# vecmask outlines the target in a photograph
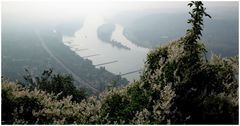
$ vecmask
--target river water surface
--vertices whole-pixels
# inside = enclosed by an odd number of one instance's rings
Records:
[[[98,27],[105,23],[103,17],[102,17],[98,15],[90,15],[86,17],[82,28],[76,32],[74,36],[63,36],[63,40],[64,44],[71,48],[74,52],[78,54],[79,56],[84,57],[92,61],[93,65],[95,65],[110,62],[115,62],[110,64],[100,65],[103,67],[107,70],[115,74],[122,74],[138,70],[143,68],[144,62],[146,58],[147,53],[150,49],[139,47],[137,46],[127,39],[123,34],[123,32],[124,28],[120,25],[119,24],[115,24],[115,30],[113,31],[111,39],[117,41],[126,46],[130,48],[130,50],[122,49],[115,47],[108,43],[104,42],[98,38],[97,33],[97,31]],[[122,76],[126,78],[130,81],[133,81],[134,79],[138,79],[140,74],[141,73],[138,72],[130,74],[124,75]],[[98,68],[101,66],[95,66]]]

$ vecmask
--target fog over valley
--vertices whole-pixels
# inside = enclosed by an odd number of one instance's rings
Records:
[[[23,80],[24,69],[30,69],[32,75],[37,75],[45,69],[53,68],[54,71],[72,74],[76,81],[83,83],[80,87],[94,88],[101,91],[115,82],[124,85],[138,79],[143,69],[147,54],[150,50],[158,47],[171,41],[176,40],[183,36],[190,25],[186,23],[190,16],[186,12],[190,10],[186,7],[187,2],[165,2],[159,1],[153,2],[90,2],[78,2],[74,1],[64,2],[44,2],[39,1],[35,2],[3,2],[2,7],[2,74],[13,80]],[[206,44],[208,58],[213,53],[226,57],[238,55],[238,9],[237,2],[204,2],[208,12],[213,18],[204,20],[203,37],[202,42]]]

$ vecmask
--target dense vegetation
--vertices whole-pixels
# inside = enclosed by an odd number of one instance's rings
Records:
[[[44,70],[40,77],[35,77],[31,74],[29,70],[26,69],[27,74],[25,75],[24,76],[25,81],[23,82],[17,82],[20,84],[26,87],[31,90],[35,90],[34,89],[46,91],[48,93],[53,93],[54,95],[58,95],[58,98],[61,99],[68,96],[72,96],[72,101],[76,101],[78,102],[87,97],[87,91],[84,89],[77,89],[74,84],[74,80],[72,76],[67,74],[57,74],[53,73],[52,69],[46,70]]]
[[[130,48],[124,45],[123,45],[119,42],[115,40],[113,40],[111,39],[112,33],[115,29],[115,25],[108,23],[109,24],[104,24],[100,26],[97,30],[97,32],[98,38],[104,42],[110,43],[113,47],[117,46],[115,47],[122,49],[130,50]]]
[[[191,18],[187,21],[193,27],[188,30],[185,36],[177,40],[153,50],[148,54],[143,73],[139,80],[135,81],[127,86],[120,88],[110,88],[101,94],[100,98],[93,97],[89,97],[79,102],[75,102],[71,101],[71,96],[59,100],[54,94],[50,94],[40,90],[30,90],[7,81],[2,81],[2,123],[7,124],[74,124],[238,124],[238,57],[222,58],[213,54],[210,60],[205,57],[206,50],[204,44],[199,41],[201,37],[204,16],[210,16],[206,13],[202,2],[196,1],[187,4],[194,9],[190,12]]]

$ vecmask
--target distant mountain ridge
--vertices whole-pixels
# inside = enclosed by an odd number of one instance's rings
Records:
[[[156,12],[154,13],[150,12],[148,13],[146,12],[142,15],[136,12],[123,12],[111,18],[107,18],[108,22],[121,24],[124,28],[124,34],[129,40],[138,45],[144,47],[151,48],[155,48],[164,43],[175,40],[179,39],[179,37],[183,36],[184,31],[190,26],[184,22],[189,18],[188,14],[180,12],[170,13]],[[230,14],[226,13],[214,12],[212,20],[207,19],[204,21],[205,23],[203,34],[203,41],[205,41],[207,46],[208,54],[210,56],[212,52],[220,55],[224,57],[230,56],[234,56],[238,54],[238,17],[238,13],[235,12]]]

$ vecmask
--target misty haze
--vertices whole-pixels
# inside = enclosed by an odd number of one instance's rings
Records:
[[[190,34],[186,31],[196,27],[189,19],[198,19],[191,16],[191,8],[199,3],[179,2],[169,2],[159,1],[151,2],[137,1],[133,2],[85,1],[80,2],[74,1],[64,1],[58,2],[50,1],[22,2],[6,1],[2,3],[2,85],[2,92],[13,87],[5,85],[9,83],[15,83],[25,89],[30,89],[24,93],[39,90],[56,95],[61,92],[56,103],[70,95],[73,97],[68,101],[74,101],[83,106],[83,99],[89,99],[96,95],[96,101],[85,102],[86,106],[92,102],[96,105],[91,111],[94,117],[84,122],[74,120],[75,118],[61,120],[65,115],[58,116],[53,114],[54,121],[41,118],[42,110],[32,115],[31,109],[22,110],[31,114],[16,117],[12,114],[2,114],[2,124],[22,123],[30,116],[40,124],[86,124],[167,124],[207,124],[227,124],[238,123],[238,117],[229,111],[235,111],[238,106],[235,102],[238,96],[234,94],[227,94],[223,96],[234,98],[227,105],[234,104],[235,109],[228,108],[223,110],[231,113],[235,120],[230,118],[220,121],[223,115],[212,118],[210,112],[200,118],[200,112],[194,113],[197,107],[189,107],[178,103],[200,104],[210,101],[207,96],[214,92],[219,97],[222,92],[235,92],[238,88],[238,24],[239,20],[238,13],[238,2],[203,2],[206,13],[202,17],[203,21],[199,26],[200,33],[193,31],[199,37],[196,42],[200,45],[204,43],[203,52],[199,51],[200,60],[186,58],[190,61],[184,61],[184,57],[188,52],[179,53],[181,49],[186,51],[188,47],[179,49],[181,45],[175,47],[175,43],[184,41]],[[173,106],[168,108],[170,112],[175,111],[174,107],[180,105],[178,114],[186,110],[182,106],[189,108],[189,112],[180,115],[156,115],[155,107],[160,103],[162,95],[172,97],[167,104]],[[185,92],[177,86],[186,84],[198,85],[213,83],[214,86],[201,86],[207,89],[186,86],[182,89],[196,91],[198,95],[188,95],[195,99],[202,98],[200,102],[182,101],[178,99],[182,94],[177,92]],[[5,95],[2,95],[2,107],[6,110],[13,110],[20,111],[19,106],[7,106],[15,101],[4,102]],[[218,84],[229,85],[222,90],[216,87],[215,81]],[[218,55],[219,61],[212,61],[214,55]],[[202,111],[209,110],[204,103]],[[191,51],[191,57],[199,57]],[[37,122],[28,121],[24,123],[33,124]],[[228,58],[231,65],[221,65],[228,62]],[[192,71],[192,74],[182,73],[186,71]],[[140,114],[145,115],[140,122]],[[184,76],[191,78],[190,80],[185,80]],[[233,77],[227,81],[224,77]],[[112,109],[110,105],[120,107]],[[166,48],[166,58],[163,53]],[[120,104],[115,105],[111,100]],[[28,104],[16,103],[23,106]],[[41,97],[36,94],[32,97]],[[200,67],[194,66],[201,63]],[[163,95],[162,92],[170,92]],[[209,103],[214,107],[215,103]],[[98,118],[94,115],[100,114]],[[201,46],[196,46],[196,50]],[[216,72],[221,70],[226,72]],[[115,94],[120,97],[115,98]],[[96,102],[100,99],[101,103]],[[158,108],[163,110],[167,108]],[[160,111],[166,114],[166,111]],[[14,91],[18,91],[17,87]]]

